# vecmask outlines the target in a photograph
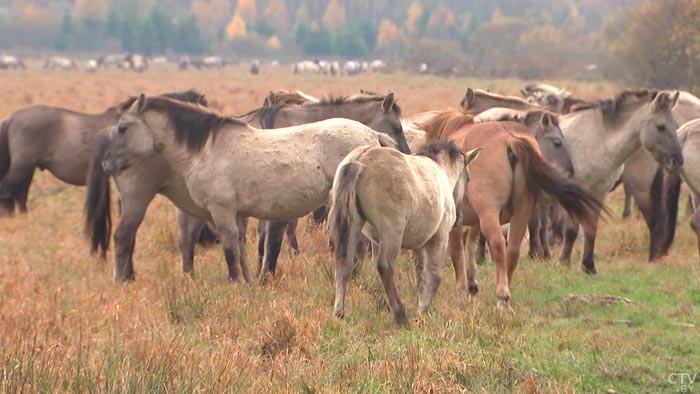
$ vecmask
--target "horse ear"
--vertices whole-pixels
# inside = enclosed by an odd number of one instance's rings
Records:
[[[471,150],[467,152],[465,156],[466,158],[465,166],[466,165],[467,165],[473,161],[479,154],[480,150],[482,149],[481,147],[477,147],[477,148]]]
[[[668,92],[659,92],[654,99],[652,103],[653,109],[659,111],[671,110],[677,101],[679,92],[677,91],[673,96]]]
[[[467,109],[474,104],[475,99],[475,95],[473,90],[472,88],[468,88],[466,92],[462,107],[465,109]]]
[[[134,108],[138,111],[136,112],[140,113],[145,109],[146,103],[146,98],[144,94],[145,93],[141,93],[137,99],[134,105]]]
[[[264,105],[262,106],[272,106],[275,101],[275,96],[274,92],[270,91],[264,102]]]
[[[547,113],[545,113],[541,118],[541,123],[543,127],[548,128],[550,125],[552,120],[550,115]]]
[[[388,112],[391,111],[394,105],[395,100],[394,99],[394,93],[392,92],[387,95],[384,99],[382,105],[384,112]]]
[[[673,109],[677,104],[679,100],[680,93],[677,89],[671,98],[671,104],[670,108]]]

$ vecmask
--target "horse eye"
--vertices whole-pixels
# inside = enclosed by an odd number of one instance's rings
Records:
[[[659,132],[663,132],[666,131],[666,125],[664,124],[657,124],[657,129]]]
[[[125,125],[119,125],[118,128],[118,133],[122,134],[127,130],[127,126]]]
[[[560,147],[562,146],[562,142],[560,138],[559,140],[558,138],[553,140],[553,143],[555,147]]]

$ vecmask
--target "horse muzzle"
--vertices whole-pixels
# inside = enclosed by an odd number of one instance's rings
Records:
[[[684,160],[682,154],[671,154],[667,159],[664,166],[667,171],[671,173],[678,173],[684,164]]]
[[[101,163],[102,167],[105,172],[106,173],[111,176],[116,176],[120,174],[123,169],[123,165],[122,167],[117,161],[108,159],[104,159]]]

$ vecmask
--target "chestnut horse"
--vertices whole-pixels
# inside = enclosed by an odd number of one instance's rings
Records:
[[[566,177],[542,157],[535,138],[523,123],[506,121],[475,124],[471,115],[455,111],[445,111],[421,126],[426,132],[427,141],[446,139],[452,140],[465,152],[481,146],[480,158],[470,165],[470,180],[466,187],[463,209],[463,224],[470,226],[465,240],[461,227],[450,232],[450,255],[455,269],[457,288],[477,293],[475,248],[480,232],[485,233],[496,267],[496,291],[498,299],[497,307],[502,310],[510,310],[510,283],[519,258],[521,241],[524,236],[538,194],[545,192],[562,205],[567,212],[586,226],[594,225],[598,211],[604,208],[599,201],[572,180]],[[501,225],[510,221],[510,230],[507,243],[501,231]],[[464,245],[467,241],[467,268],[464,264]]]

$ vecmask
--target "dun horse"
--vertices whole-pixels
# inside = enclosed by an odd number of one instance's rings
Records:
[[[16,111],[8,116],[0,126],[0,210],[11,214],[17,204],[20,212],[27,212],[27,197],[35,169],[48,170],[57,178],[72,185],[81,186],[86,185],[91,174],[102,171],[101,167],[91,165],[91,160],[95,151],[107,132],[102,130],[117,123],[120,115],[136,100],[131,98],[99,114],[87,114],[66,109],[42,105],[34,105]],[[176,99],[206,104],[205,96],[193,91],[170,93],[165,95]],[[92,248],[94,253],[101,247],[103,256],[108,246],[109,240],[110,222],[104,222],[103,229],[108,234],[100,240],[93,239]]]
[[[689,189],[693,205],[693,213],[690,219],[690,225],[696,236],[699,255],[700,257],[700,119],[696,119],[684,124],[678,131],[678,135],[685,163],[680,173],[682,178],[686,183]]]
[[[677,171],[683,165],[683,159],[676,134],[677,124],[671,112],[678,100],[679,93],[662,92],[643,90],[624,92],[613,98],[576,107],[573,112],[560,117],[560,125],[568,144],[575,171],[575,179],[601,201],[621,175],[625,161],[636,151],[642,147],[651,153],[655,160],[671,172]],[[592,226],[584,227],[585,239],[582,261],[584,270],[589,273],[596,273],[593,255],[597,224],[595,220]],[[561,256],[561,261],[569,261],[573,245],[578,233],[578,224],[573,221],[565,232],[565,241]]]
[[[598,212],[602,207],[601,203],[577,184],[563,175],[543,158],[531,132],[520,122],[490,122],[474,124],[470,115],[448,111],[437,116],[421,127],[426,131],[428,140],[447,139],[453,140],[463,151],[481,147],[480,159],[471,165],[471,177],[466,189],[463,211],[463,224],[470,226],[465,240],[461,228],[454,229],[450,235],[450,254],[454,265],[458,288],[477,293],[475,248],[477,239],[483,230],[496,265],[496,291],[499,309],[510,309],[510,285],[519,257],[521,243],[538,194],[544,192],[561,204],[568,213],[588,226],[593,225]],[[507,245],[501,230],[501,224],[511,222]],[[467,245],[467,268],[464,264],[464,241]]]
[[[142,94],[121,117],[117,126],[113,129],[102,163],[103,169],[114,177],[122,204],[122,216],[115,233],[115,283],[135,278],[132,258],[136,232],[153,197],[157,194],[165,195],[181,210],[203,221],[213,221],[220,236],[231,280],[237,280],[242,272],[244,280],[250,280],[243,251],[245,240],[241,230],[247,217],[255,217],[267,220],[286,220],[302,216],[324,203],[330,190],[337,165],[348,152],[359,145],[394,146],[391,139],[355,121],[338,119],[275,130],[258,130],[234,118],[223,117],[202,107],[158,97],[147,98]],[[190,272],[193,268],[191,261],[183,260],[183,271]]]
[[[406,321],[405,309],[399,297],[393,277],[394,264],[402,248],[411,249],[422,256],[423,270],[415,273],[419,279],[419,307],[422,312],[428,310],[441,280],[441,273],[448,242],[448,233],[457,223],[457,212],[463,199],[464,187],[467,180],[467,164],[477,156],[478,148],[465,155],[452,142],[440,141],[427,144],[413,157],[390,149],[377,147],[359,147],[350,152],[338,167],[331,192],[333,203],[329,216],[330,238],[335,251],[336,267],[336,292],[334,314],[338,317],[344,317],[346,288],[353,269],[354,253],[362,232],[379,246],[376,263],[395,321],[402,323]]]

